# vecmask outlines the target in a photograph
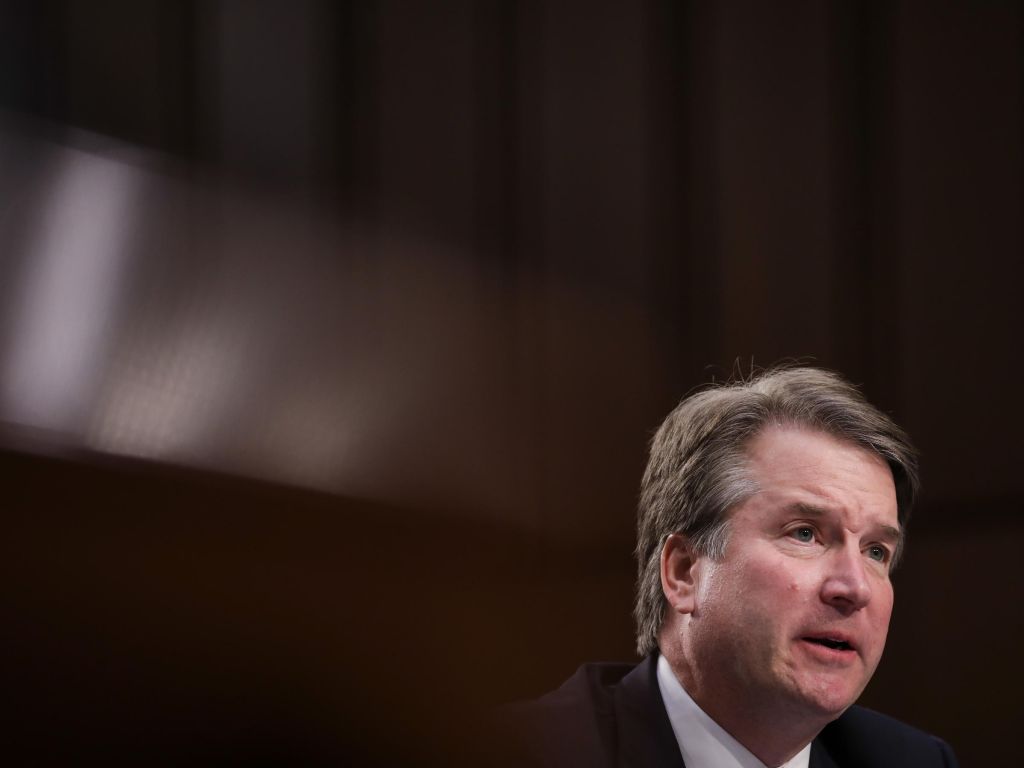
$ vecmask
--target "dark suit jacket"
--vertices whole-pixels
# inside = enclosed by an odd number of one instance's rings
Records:
[[[557,690],[537,700],[509,706],[505,722],[511,732],[509,745],[517,757],[511,762],[521,765],[620,768],[680,768],[684,764],[661,696],[656,677],[656,655],[650,655],[638,666],[611,664],[586,665]],[[957,764],[951,749],[939,739],[871,710],[853,706],[838,719],[827,726],[813,742],[809,768],[954,768]]]

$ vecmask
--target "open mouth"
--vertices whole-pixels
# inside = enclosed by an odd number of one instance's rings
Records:
[[[816,644],[835,650],[839,650],[852,651],[854,647],[845,641],[837,639],[821,637],[803,637],[805,641]]]

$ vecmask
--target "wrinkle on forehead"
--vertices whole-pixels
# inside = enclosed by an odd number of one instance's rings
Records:
[[[899,530],[895,484],[890,467],[883,459],[867,449],[819,430],[789,426],[772,426],[763,430],[749,442],[746,452],[746,469],[761,493],[779,493],[791,497],[789,503],[801,503],[826,510],[866,513],[883,511],[878,524]],[[890,516],[895,525],[888,524]]]

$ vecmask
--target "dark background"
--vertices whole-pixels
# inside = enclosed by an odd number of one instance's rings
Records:
[[[16,711],[0,748],[25,762],[213,764],[455,762],[488,706],[551,689],[584,661],[632,658],[633,512],[648,437],[667,411],[693,386],[781,360],[804,360],[842,371],[910,432],[923,452],[924,495],[912,521],[886,657],[862,701],[946,738],[967,766],[1014,763],[1006,737],[1020,723],[1024,608],[1020,379],[1024,16],[1020,2],[398,2],[71,0],[0,5],[0,504],[4,522],[0,634],[4,696]]]

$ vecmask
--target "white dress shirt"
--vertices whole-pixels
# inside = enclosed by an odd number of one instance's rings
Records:
[[[687,768],[776,768],[767,766],[727,732],[698,706],[677,679],[668,662],[663,656],[659,656],[657,664],[657,675],[660,692],[684,761]],[[792,758],[777,768],[808,768],[811,747],[809,743]]]

